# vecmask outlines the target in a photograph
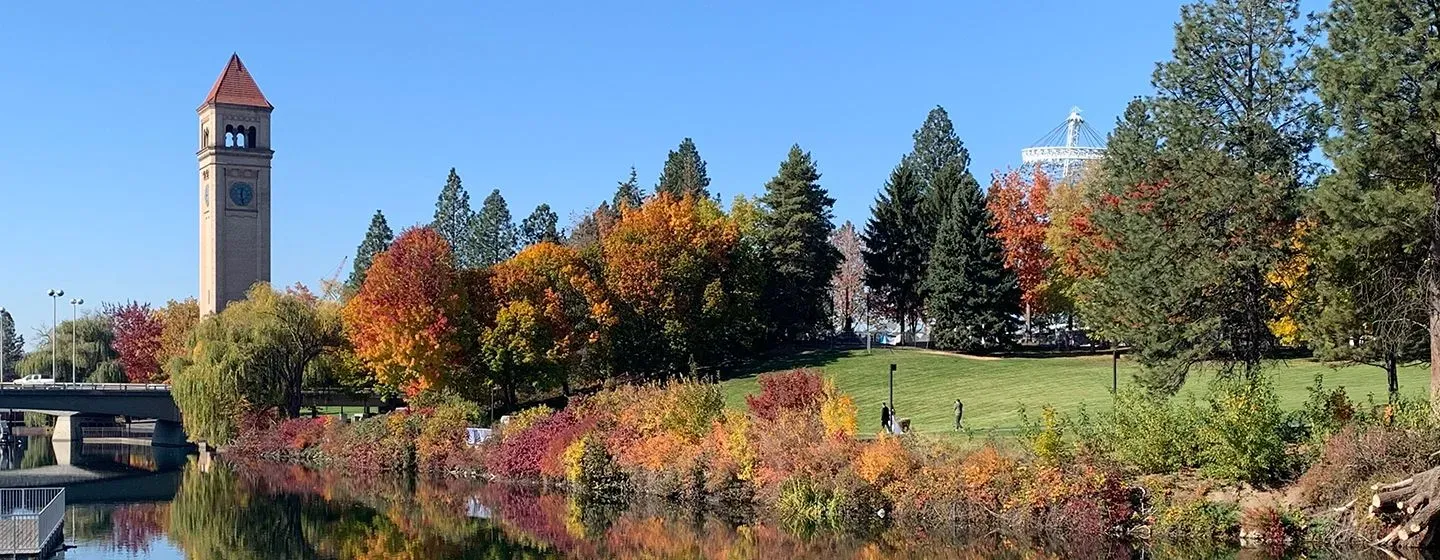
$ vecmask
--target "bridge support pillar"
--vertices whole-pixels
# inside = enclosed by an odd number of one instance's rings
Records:
[[[176,447],[189,446],[188,438],[181,423],[172,421],[162,420],[156,420],[154,432],[152,438],[151,445],[155,447]]]

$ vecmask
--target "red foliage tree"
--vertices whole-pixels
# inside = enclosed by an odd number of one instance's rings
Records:
[[[1027,179],[1014,169],[995,180],[990,189],[987,203],[991,211],[996,228],[996,236],[1003,245],[1005,266],[1016,273],[1028,319],[1030,313],[1050,311],[1046,308],[1047,275],[1055,261],[1046,243],[1047,229],[1050,223],[1047,202],[1051,189],[1051,181],[1042,170],[1036,169],[1032,178]]]
[[[388,249],[375,257],[363,284],[346,305],[343,312],[346,332],[358,357],[376,374],[378,382],[399,388],[412,395],[429,388],[441,387],[456,370],[460,350],[457,319],[464,304],[463,285],[448,244],[435,230],[421,227],[404,231]]]
[[[148,304],[131,301],[121,305],[107,304],[104,312],[111,318],[114,335],[112,347],[118,356],[128,380],[135,383],[159,382],[163,378],[160,367],[163,348],[162,335],[165,327],[164,323]]]

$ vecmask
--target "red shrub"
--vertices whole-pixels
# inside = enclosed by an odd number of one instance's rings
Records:
[[[493,447],[485,452],[485,467],[491,474],[508,478],[531,478],[564,474],[559,461],[566,447],[586,431],[594,427],[594,420],[577,417],[571,410],[565,409],[519,431],[507,434]]]
[[[818,415],[825,398],[822,379],[819,374],[812,370],[801,369],[786,372],[765,374],[759,377],[760,394],[746,397],[747,404],[753,414],[762,420],[773,421],[777,419],[786,411],[795,411]]]

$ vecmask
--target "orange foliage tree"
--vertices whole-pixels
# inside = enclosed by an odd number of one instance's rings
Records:
[[[1044,171],[1036,168],[1031,178],[1025,178],[1018,170],[1012,170],[995,180],[990,189],[987,203],[991,211],[996,228],[996,236],[1003,245],[1005,266],[1016,273],[1022,294],[1021,299],[1026,311],[1026,322],[1028,330],[1031,312],[1050,312],[1047,299],[1048,277],[1054,258],[1046,243],[1047,229],[1050,223],[1047,200],[1051,192],[1051,181]]]
[[[485,328],[481,337],[481,350],[497,385],[503,389],[509,402],[514,403],[516,385],[527,382],[536,388],[552,387],[557,384],[569,390],[569,373],[581,365],[582,357],[602,355],[605,332],[615,321],[610,302],[602,284],[577,249],[543,241],[528,247],[512,258],[495,266],[489,280],[496,309],[494,321]]]
[[[738,338],[735,326],[746,290],[732,274],[740,234],[738,226],[708,201],[659,194],[637,209],[625,209],[618,221],[603,236],[604,282],[616,304],[620,322],[616,335],[618,367],[631,373],[675,373],[696,365],[707,365],[727,351],[726,346]]]
[[[445,240],[431,228],[406,229],[389,249],[376,256],[360,289],[346,304],[343,313],[346,332],[358,356],[382,384],[401,389],[411,396],[426,389],[442,387],[457,369],[461,347],[458,316],[463,304],[463,282],[455,267],[451,249]]]

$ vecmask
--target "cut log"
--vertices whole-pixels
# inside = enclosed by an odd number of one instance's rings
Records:
[[[1393,484],[1371,486],[1373,493],[1369,512],[1392,529],[1373,545],[1388,548],[1430,548],[1435,523],[1440,523],[1440,467],[1436,467]]]

